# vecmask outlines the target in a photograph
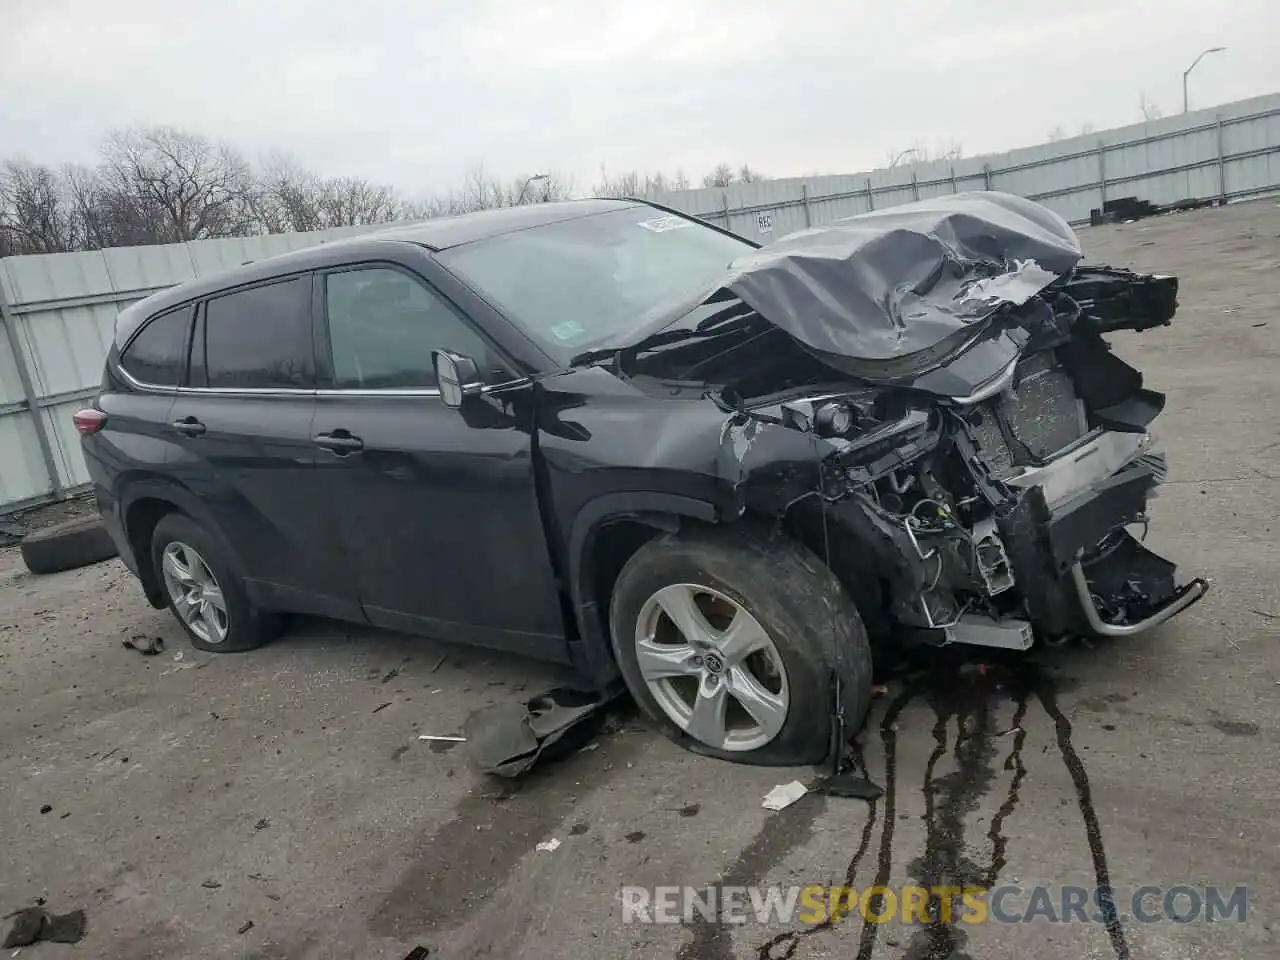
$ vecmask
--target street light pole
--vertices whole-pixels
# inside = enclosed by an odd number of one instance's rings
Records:
[[[549,179],[549,174],[542,173],[533,175],[526,180],[521,190],[515,205],[521,205],[523,202],[530,184],[536,181],[545,181]]]
[[[894,157],[893,157],[889,166],[890,169],[895,168],[900,161],[908,155],[916,153],[918,148],[908,148],[900,152]]]
[[[1201,52],[1183,73],[1183,82],[1184,104],[1183,113],[1188,112],[1188,77],[1191,72],[1206,55],[1218,52],[1223,52],[1227,48],[1218,46],[1209,48]]]

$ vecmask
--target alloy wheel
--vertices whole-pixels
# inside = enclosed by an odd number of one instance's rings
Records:
[[[652,696],[667,716],[685,733],[712,748],[738,752],[757,750],[775,738],[785,724],[789,706],[787,675],[780,654],[767,631],[744,606],[717,590],[702,585],[679,583],[658,589],[641,608],[636,624],[635,649],[639,669]]]
[[[162,556],[162,574],[169,596],[178,615],[193,633],[204,642],[215,645],[225,642],[229,626],[226,604],[220,585],[207,563],[195,549],[185,543],[174,541],[165,546]]]

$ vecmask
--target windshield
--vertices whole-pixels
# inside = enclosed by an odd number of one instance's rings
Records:
[[[749,243],[684,218],[642,206],[544,225],[467,244],[438,253],[440,262],[521,326],[554,358],[564,362],[588,348],[618,341],[641,326],[641,319],[660,305],[697,292],[714,282],[734,258],[755,248]]]

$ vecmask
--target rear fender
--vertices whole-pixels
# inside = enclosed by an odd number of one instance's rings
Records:
[[[187,488],[167,478],[149,476],[125,481],[120,484],[119,513],[125,536],[132,543],[135,536],[128,519],[133,506],[143,500],[152,499],[167,503],[196,522],[222,546],[237,573],[243,575],[244,565],[238,553],[222,534],[212,515],[197,496]],[[158,576],[151,563],[149,543],[141,545],[143,549],[133,551],[139,577],[149,600],[155,607],[164,607],[165,600]]]

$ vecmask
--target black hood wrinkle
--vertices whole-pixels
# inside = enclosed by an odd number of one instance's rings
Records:
[[[735,260],[718,286],[742,299],[762,317],[820,355],[883,364],[935,348],[964,343],[1003,305],[1019,306],[1074,269],[1082,256],[1078,239],[1064,219],[1035,201],[1000,192],[968,192],[947,195],[860,215],[790,235]]]

